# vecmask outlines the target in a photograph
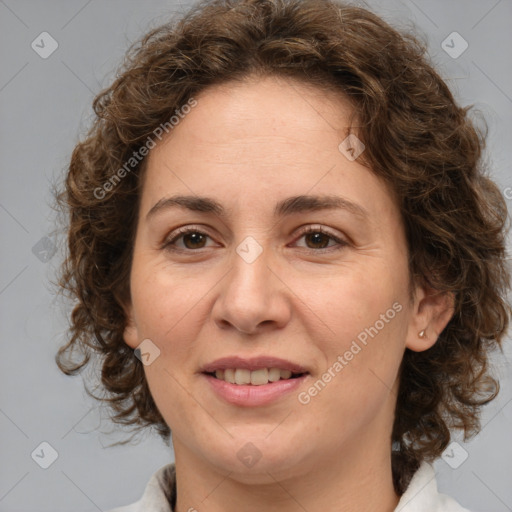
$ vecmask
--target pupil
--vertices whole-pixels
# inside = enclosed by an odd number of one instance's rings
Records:
[[[203,235],[198,233],[190,233],[184,236],[185,245],[188,247],[189,244],[186,243],[186,240],[192,240],[192,244],[195,248],[195,244],[197,244],[201,242],[201,237],[202,239]]]
[[[314,238],[314,239],[313,243],[316,244],[321,243],[321,238],[326,236],[322,233],[312,233],[314,234],[309,234],[310,237]],[[323,244],[321,248],[325,248],[327,244]]]

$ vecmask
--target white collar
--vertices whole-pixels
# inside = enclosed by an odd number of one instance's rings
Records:
[[[432,465],[424,461],[413,476],[408,487],[402,496],[394,512],[470,512],[469,510],[460,506],[454,499],[447,495],[438,492],[435,471]]]

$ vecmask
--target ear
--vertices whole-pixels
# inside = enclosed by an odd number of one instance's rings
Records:
[[[453,316],[454,312],[454,294],[450,292],[440,292],[425,284],[416,287],[411,318],[408,331],[406,343],[406,347],[413,351],[419,352],[424,351],[432,347],[437,341],[440,334],[445,328]],[[419,334],[424,331],[423,337]]]
[[[133,308],[131,304],[122,307],[125,310],[126,322],[123,334],[123,337],[126,344],[134,350],[140,344],[139,339],[138,330],[135,321],[133,313]]]

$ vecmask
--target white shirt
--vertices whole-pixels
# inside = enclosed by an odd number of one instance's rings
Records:
[[[411,480],[409,485],[396,507],[394,512],[471,512],[459,505],[454,499],[447,495],[438,492],[435,471],[431,464],[423,462]],[[173,512],[170,503],[173,497],[175,478],[175,464],[168,464],[155,472],[151,477],[140,500],[132,504],[112,509],[106,512]]]

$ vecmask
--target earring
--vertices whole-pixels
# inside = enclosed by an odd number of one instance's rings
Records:
[[[426,336],[425,330],[423,330],[418,334],[419,338],[424,339]]]

